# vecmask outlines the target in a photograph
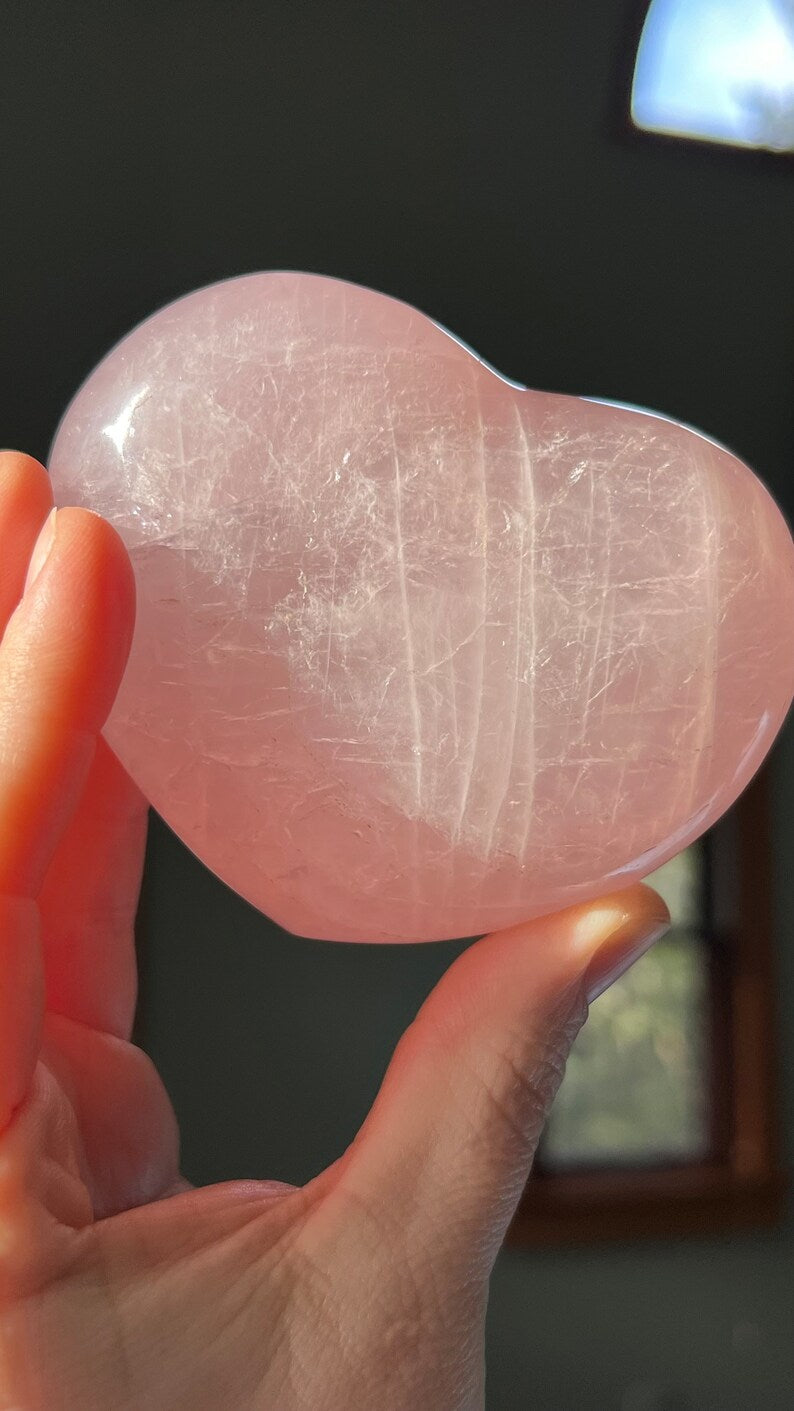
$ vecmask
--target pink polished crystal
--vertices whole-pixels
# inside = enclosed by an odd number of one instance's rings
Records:
[[[480,934],[595,896],[648,874],[704,831],[740,793],[770,748],[794,692],[794,545],[781,513],[754,473],[719,445],[676,423],[638,410],[516,388],[412,307],[365,288],[316,275],[274,271],[228,280],[181,298],[140,325],[105,358],[69,405],[50,457],[57,502],[87,505],[116,525],[137,571],[138,617],[130,662],[105,736],[161,816],[218,877],[293,933],[339,940],[413,941]]]

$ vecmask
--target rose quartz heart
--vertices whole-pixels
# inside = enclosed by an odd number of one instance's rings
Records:
[[[739,794],[766,755],[794,692],[794,547],[785,521],[766,489],[746,466],[714,442],[665,418],[613,405],[520,389],[495,374],[450,334],[407,305],[353,284],[309,274],[274,272],[227,280],[178,300],[140,325],[105,358],[72,401],[56,437],[50,464],[58,502],[87,505],[115,525],[128,546],[138,579],[138,620],[129,666],[105,735],[159,814],[221,879],[292,932],[331,940],[414,941],[485,933],[627,884],[656,868],[705,830]]]

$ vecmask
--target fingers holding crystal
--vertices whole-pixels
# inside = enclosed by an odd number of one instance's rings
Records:
[[[122,541],[108,523],[88,511],[70,508],[48,514],[47,486],[33,463],[18,464],[1,457],[0,529],[3,549],[2,593],[7,612],[0,648],[0,1131],[26,1093],[39,1051],[45,996],[38,895],[51,860],[82,795],[97,748],[97,737],[113,701],[127,658],[134,621],[134,578]],[[35,527],[41,530],[30,555]]]
[[[143,867],[148,820],[148,804],[101,735],[78,807],[65,830],[45,878],[40,897],[48,1010],[127,1040],[132,1029],[137,991],[137,973],[134,926]]]
[[[122,540],[108,523],[89,511],[69,507],[48,518],[32,558],[24,597],[8,621],[0,649],[0,893],[36,897],[58,841],[80,798],[95,751],[97,737],[115,696],[128,655],[134,621],[134,577]]]
[[[53,498],[49,478],[43,466],[31,457],[15,451],[0,451],[0,641],[10,617],[21,597],[30,559],[38,534],[52,506]]]

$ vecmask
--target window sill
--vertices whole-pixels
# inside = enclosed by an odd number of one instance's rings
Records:
[[[788,1179],[786,1171],[769,1172],[761,1176],[738,1176],[722,1165],[692,1165],[673,1169],[578,1172],[531,1179],[507,1236],[507,1246],[555,1246],[695,1236],[714,1237],[734,1230],[776,1227],[784,1217]]]

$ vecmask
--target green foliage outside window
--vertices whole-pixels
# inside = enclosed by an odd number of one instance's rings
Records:
[[[698,1159],[706,1154],[709,1136],[708,955],[702,935],[703,847],[697,843],[646,879],[665,897],[674,923],[668,935],[591,1006],[590,1017],[575,1044],[543,1141],[541,1161],[546,1168],[558,1169],[581,1166],[649,1164]]]

